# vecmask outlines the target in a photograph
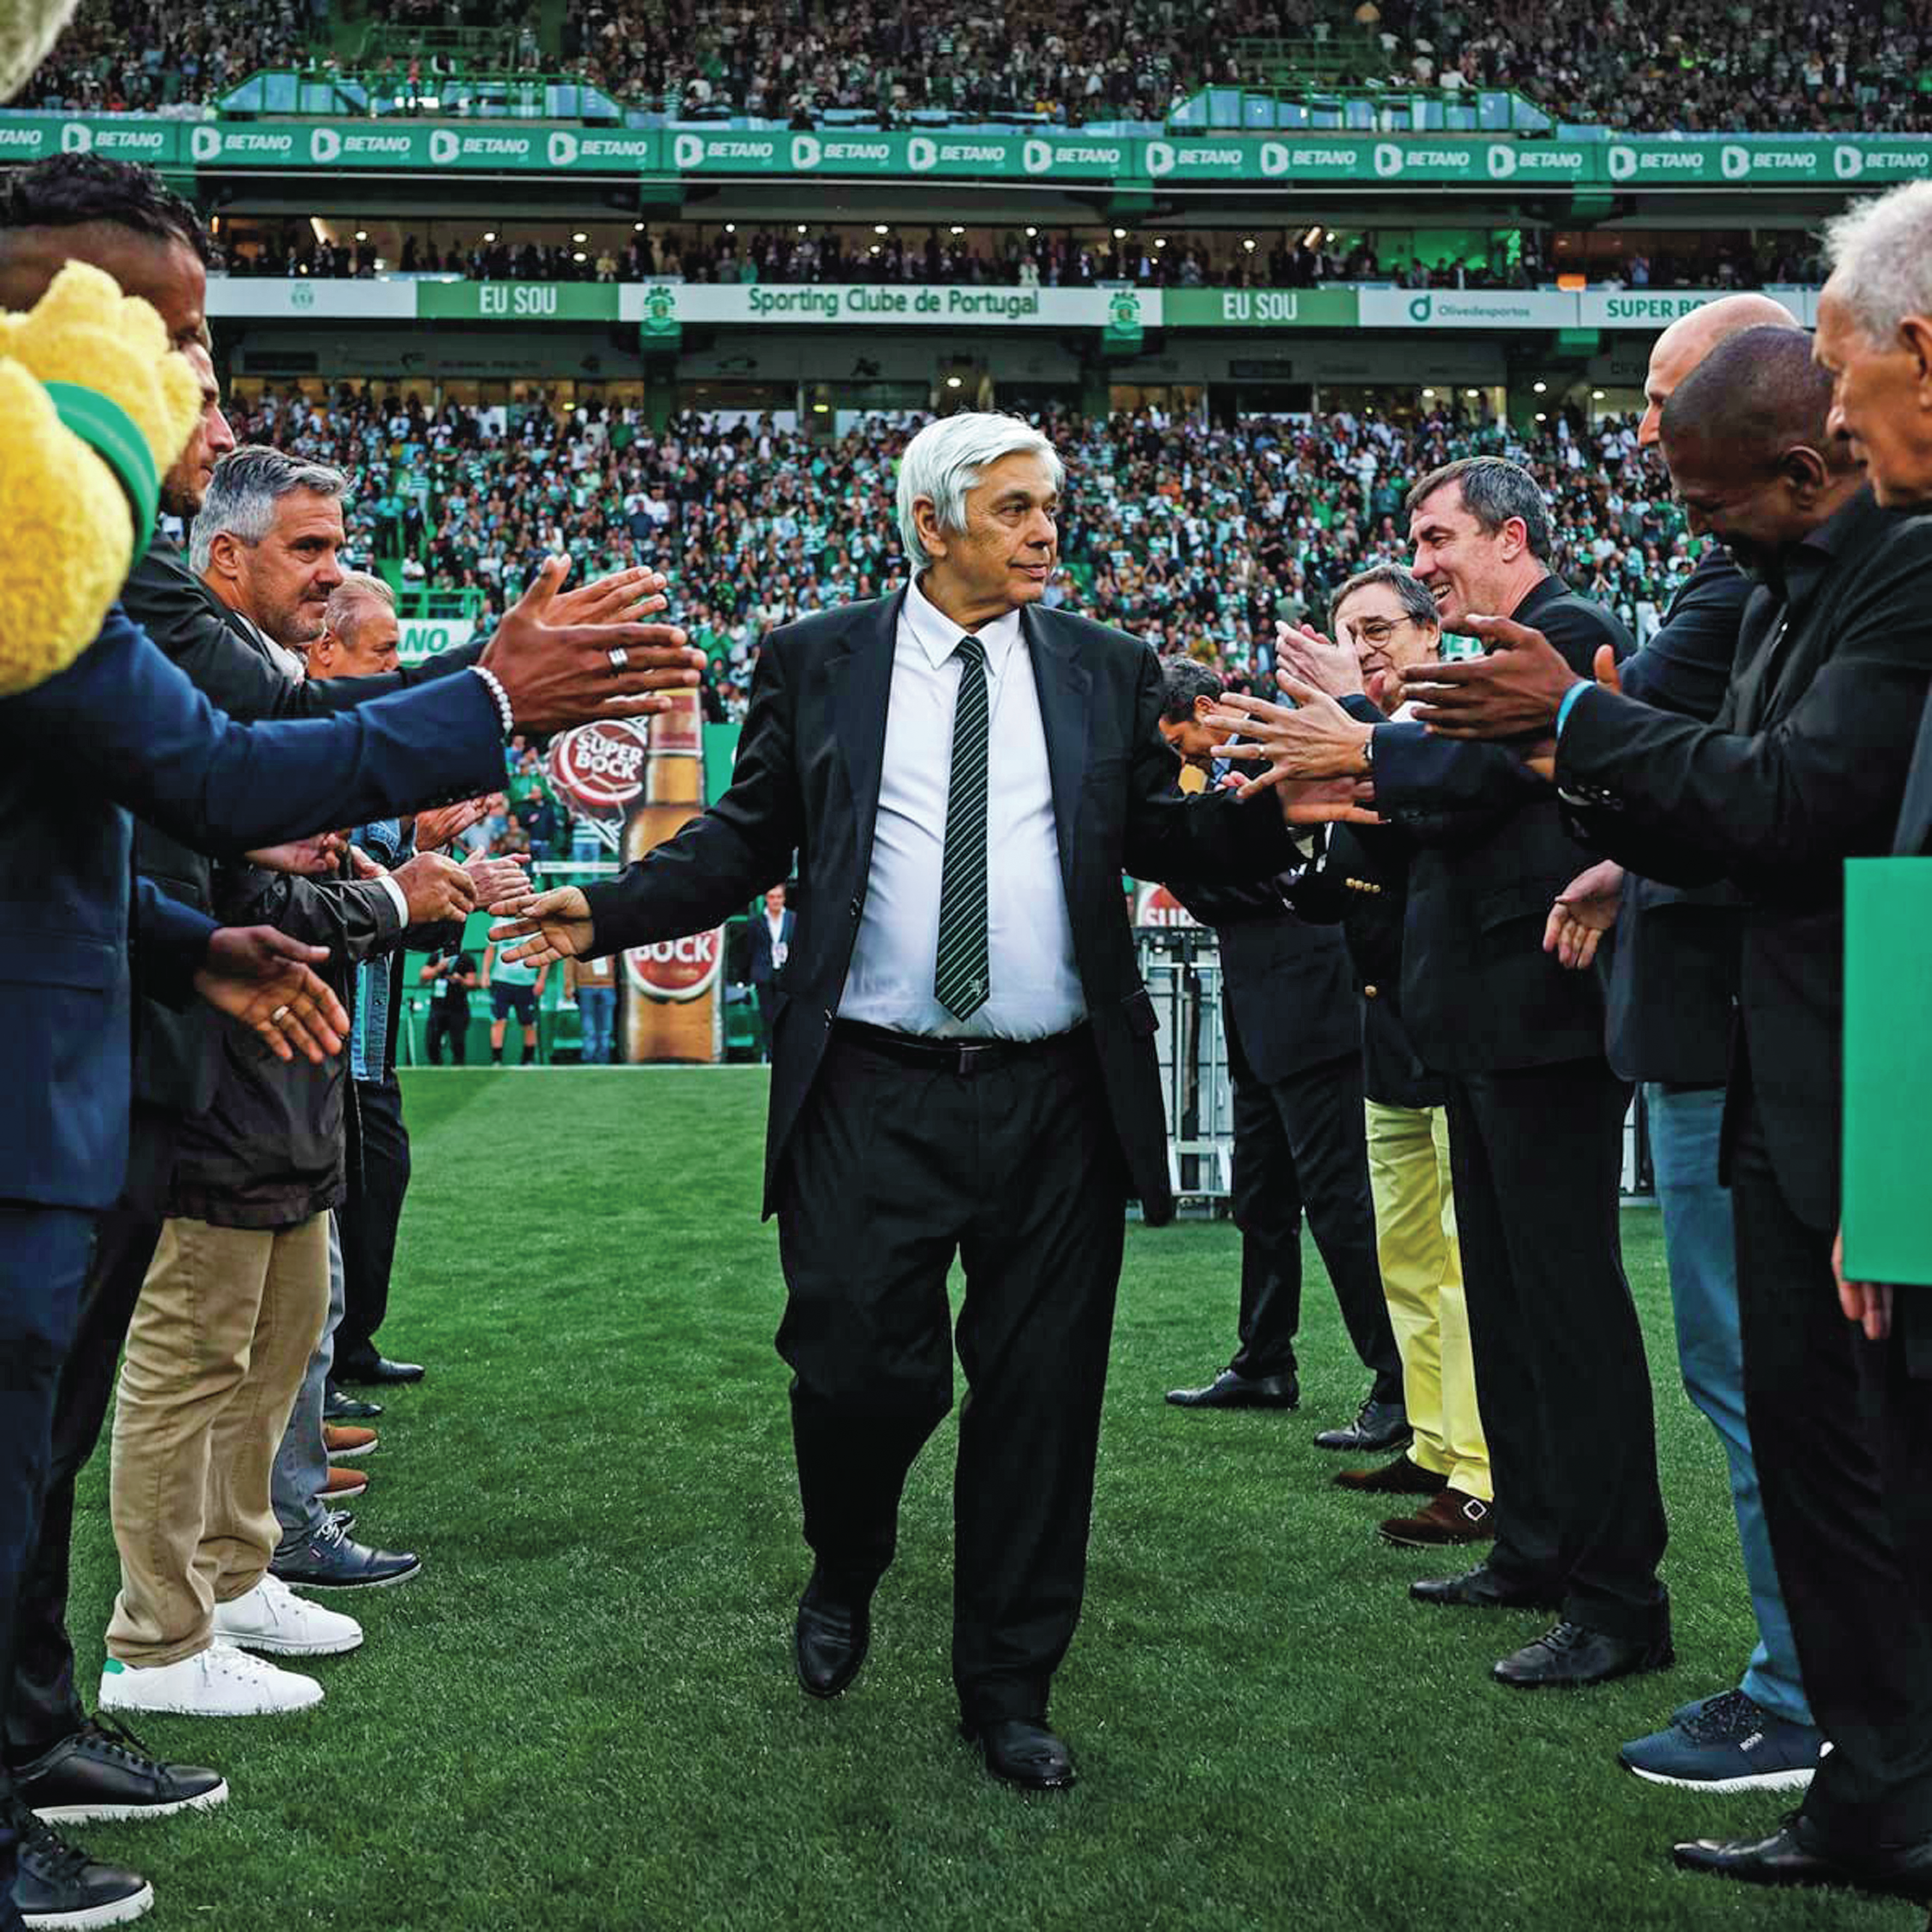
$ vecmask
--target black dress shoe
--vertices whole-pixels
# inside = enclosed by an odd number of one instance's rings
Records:
[[[816,1570],[800,1602],[795,1624],[794,1656],[799,1682],[808,1694],[824,1700],[838,1696],[854,1682],[866,1660],[869,1645],[869,1603],[842,1600],[829,1592]]]
[[[14,1904],[28,1928],[40,1925],[92,1927],[120,1924],[143,1916],[153,1905],[153,1888],[131,1871],[96,1862],[60,1838],[22,1804],[10,1806],[10,1820],[19,1835]]]
[[[1296,1408],[1299,1402],[1298,1382],[1293,1373],[1249,1378],[1230,1369],[1221,1371],[1210,1384],[1200,1388],[1169,1390],[1165,1398],[1168,1403],[1184,1407]]]
[[[360,1385],[395,1384],[420,1382],[426,1372],[422,1365],[394,1361],[380,1355],[358,1360],[338,1361],[334,1377],[338,1382]]]
[[[1379,1402],[1372,1398],[1364,1403],[1354,1421],[1345,1427],[1321,1432],[1314,1437],[1316,1445],[1325,1449],[1375,1454],[1405,1448],[1412,1442],[1412,1432],[1402,1402]]]
[[[382,1415],[382,1405],[344,1394],[332,1382],[326,1384],[323,1419],[326,1424],[364,1423]]]
[[[1492,1676],[1499,1682],[1520,1688],[1576,1688],[1609,1682],[1624,1676],[1668,1668],[1675,1664],[1674,1652],[1668,1633],[1646,1640],[1623,1639],[1565,1619],[1557,1623],[1547,1633],[1493,1666]]]
[[[1680,1842],[1673,1847],[1673,1861],[1682,1869],[1764,1886],[1789,1887],[1842,1886],[1906,1898],[1922,1904],[1932,1902],[1932,1840],[1918,1840],[1848,1862],[1822,1850],[1802,1813],[1788,1814],[1778,1831],[1766,1838]]]
[[[1342,1471],[1332,1479],[1334,1485],[1359,1493],[1408,1495],[1436,1496],[1448,1488],[1448,1477],[1425,1470],[1405,1455],[1373,1469]]]
[[[225,1802],[229,1790],[219,1773],[202,1767],[162,1763],[154,1757],[131,1732],[111,1719],[98,1717],[12,1772],[18,1798],[47,1823],[62,1824],[144,1820],[212,1808]]]
[[[287,1557],[277,1555],[269,1564],[269,1572],[285,1584],[305,1589],[337,1589],[383,1586],[398,1583],[416,1574],[422,1568],[420,1557],[413,1553],[391,1552],[356,1543],[332,1511],[316,1532]]]
[[[1513,1609],[1552,1610],[1559,1606],[1556,1600],[1533,1588],[1510,1584],[1484,1563],[1460,1575],[1444,1578],[1420,1580],[1411,1584],[1409,1594],[1416,1601],[1442,1606]]]
[[[979,1747],[988,1772],[995,1777],[1020,1789],[1043,1791],[1067,1789],[1076,1782],[1076,1774],[1066,1744],[1042,1722],[1021,1719],[1000,1719],[977,1724],[962,1723],[962,1736]]]

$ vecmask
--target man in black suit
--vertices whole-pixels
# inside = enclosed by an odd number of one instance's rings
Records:
[[[1282,813],[1219,796],[1174,796],[1172,758],[1155,730],[1162,692],[1154,652],[1126,635],[1037,604],[1056,565],[1060,464],[1047,440],[1014,418],[962,412],[928,427],[907,447],[897,485],[900,532],[916,574],[898,595],[807,617],[766,639],[730,790],[700,819],[614,880],[512,901],[496,934],[533,958],[599,953],[711,928],[791,869],[809,893],[788,963],[772,1074],[765,1207],[778,1214],[789,1298],[778,1346],[794,1370],[793,1420],[806,1538],[818,1559],[797,1616],[795,1658],[808,1693],[837,1695],[864,1661],[872,1592],[893,1557],[901,1487],[916,1454],[951,1406],[946,1273],[958,1252],[968,1282],[958,1340],[971,1392],[960,1420],[953,1671],[963,1723],[994,1775],[1037,1790],[1072,1782],[1070,1754],[1046,1724],[1049,1686],[1078,1619],[1106,1362],[1129,1192],[1155,1223],[1173,1212],[1151,1000],[1139,979],[1120,877],[1258,879],[1293,861]],[[1346,787],[1288,809],[1328,816],[1355,810]]]
[[[1441,1605],[1557,1607],[1561,1619],[1543,1636],[1496,1664],[1497,1680],[1525,1689],[1586,1684],[1666,1666],[1672,1660],[1667,1596],[1656,1572],[1667,1534],[1656,1471],[1652,1394],[1641,1329],[1620,1260],[1620,1180],[1628,1089],[1606,1064],[1600,990],[1544,953],[1540,944],[1550,905],[1589,856],[1563,826],[1556,793],[1500,747],[1446,743],[1414,722],[1387,722],[1363,693],[1353,652],[1326,646],[1344,703],[1311,683],[1283,680],[1300,709],[1232,700],[1226,722],[1248,724],[1276,774],[1372,776],[1378,808],[1412,848],[1402,957],[1402,1012],[1424,1063],[1447,1077],[1452,1172],[1479,1396],[1496,1492],[1493,1554],[1470,1574],[1414,1584],[1417,1600]],[[1631,642],[1613,614],[1571,593],[1547,566],[1553,541],[1546,503],[1528,473],[1499,458],[1456,462],[1418,482],[1408,499],[1416,576],[1432,590],[1445,625],[1496,610],[1542,626],[1565,660],[1587,676],[1599,651],[1620,659]]]
[[[760,909],[748,922],[748,974],[757,1001],[763,1038],[764,1057],[769,1060],[772,1055],[777,1016],[784,997],[778,979],[788,956],[796,926],[796,915],[788,908],[788,888],[781,884],[765,892]]]
[[[1294,1345],[1301,1301],[1301,1225],[1304,1208],[1357,1354],[1373,1380],[1354,1422],[1316,1437],[1322,1448],[1375,1450],[1399,1447],[1408,1438],[1400,1361],[1378,1265],[1364,1126],[1360,1030],[1346,945],[1334,928],[1306,923],[1289,907],[1276,883],[1216,886],[1169,879],[1163,883],[1193,916],[1218,933],[1233,1109],[1232,1213],[1244,1236],[1237,1354],[1207,1386],[1168,1391],[1168,1402],[1186,1408],[1297,1407],[1299,1396]],[[1181,757],[1214,775],[1226,734],[1201,723],[1224,688],[1220,675],[1190,658],[1167,661],[1161,734]]]
[[[1580,676],[1531,629],[1488,621],[1475,628],[1498,650],[1478,664],[1444,668],[1430,713],[1446,731],[1556,730],[1556,776],[1598,844],[1644,875],[1685,885],[1727,877],[1747,899],[1725,1130],[1726,1168],[1733,1196],[1746,1402],[1771,1538],[1813,1711],[1834,1748],[1820,1760],[1802,1810],[1768,1838],[1679,1844],[1680,1864],[1762,1885],[1851,1884],[1932,1900],[1932,1569],[1924,1326],[1892,1334],[1882,1311],[1853,1299],[1859,1328],[1842,1318],[1832,1260],[1839,1208],[1844,860],[1891,848],[1932,664],[1922,602],[1932,561],[1932,522],[1885,510],[1833,445],[1828,380],[1789,331],[1758,330],[1723,344],[1674,394],[1662,420],[1666,459],[1694,530],[1716,535],[1756,579],[1726,703],[1711,725],[1655,710]],[[1819,354],[1851,356],[1826,322]]]

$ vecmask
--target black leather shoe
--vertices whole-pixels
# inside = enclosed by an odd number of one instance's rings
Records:
[[[337,1589],[382,1586],[401,1582],[422,1569],[421,1558],[413,1553],[388,1552],[356,1543],[332,1512],[314,1535],[286,1557],[278,1554],[269,1564],[270,1573],[286,1585],[304,1589]]]
[[[1316,1445],[1324,1449],[1375,1454],[1407,1447],[1412,1441],[1412,1431],[1401,1402],[1381,1402],[1371,1399],[1363,1404],[1354,1420],[1346,1427],[1321,1432],[1314,1438]]]
[[[1044,1791],[1068,1789],[1076,1782],[1076,1774],[1066,1744],[1042,1722],[1020,1719],[1000,1719],[976,1725],[962,1722],[962,1736],[979,1747],[988,1774],[1020,1789]]]
[[[1784,1819],[1778,1831],[1766,1838],[1729,1840],[1703,1840],[1678,1843],[1673,1848],[1673,1861],[1684,1870],[1768,1887],[1842,1886],[1924,1903],[1932,1902],[1932,1839],[1894,1847],[1848,1862],[1822,1850],[1802,1813],[1792,1813]]]
[[[165,1764],[155,1759],[131,1732],[111,1719],[98,1717],[12,1772],[18,1798],[44,1822],[56,1824],[128,1821],[170,1816],[187,1810],[211,1808],[225,1802],[229,1789],[218,1772],[199,1766]]]
[[[1420,1580],[1411,1584],[1409,1594],[1414,1600],[1437,1606],[1492,1609],[1553,1610],[1559,1606],[1556,1600],[1532,1589],[1508,1584],[1485,1563],[1460,1575],[1444,1578]]]
[[[1292,1411],[1299,1406],[1298,1379],[1292,1374],[1257,1378],[1244,1377],[1230,1369],[1221,1371],[1210,1384],[1200,1388],[1169,1390],[1165,1400],[1170,1404],[1186,1407],[1276,1408]]]
[[[843,1602],[830,1594],[815,1570],[799,1604],[794,1630],[794,1658],[799,1681],[808,1695],[825,1700],[837,1697],[855,1680],[866,1660],[870,1641],[869,1603]]]
[[[338,1362],[334,1375],[338,1382],[358,1385],[374,1385],[412,1383],[422,1380],[426,1372],[422,1365],[397,1362],[380,1355],[359,1361]]]
[[[1358,1493],[1436,1496],[1448,1488],[1448,1477],[1425,1470],[1405,1455],[1372,1469],[1342,1471],[1332,1479],[1334,1485]]]
[[[1499,1682],[1520,1688],[1577,1688],[1672,1666],[1676,1660],[1669,1634],[1647,1640],[1624,1639],[1566,1620],[1558,1622],[1546,1634],[1494,1665],[1492,1676]]]
[[[140,1917],[153,1906],[154,1891],[146,1881],[130,1871],[96,1862],[61,1838],[22,1804],[11,1807],[12,1820],[19,1834],[17,1871],[13,1903],[28,1926],[93,1927],[118,1924]]]
[[[382,1414],[382,1405],[344,1394],[332,1381],[326,1384],[323,1419],[326,1423],[365,1423]]]

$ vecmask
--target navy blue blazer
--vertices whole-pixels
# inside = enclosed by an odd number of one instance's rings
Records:
[[[770,984],[776,980],[778,968],[775,963],[770,932],[762,904],[753,910],[748,924],[749,982],[754,986]],[[788,908],[782,914],[779,942],[788,949],[793,942],[796,922],[796,914]]]
[[[450,676],[327,720],[242,727],[216,710],[117,607],[97,640],[66,672],[0,704],[0,968],[10,998],[0,1041],[0,1196],[38,1204],[99,1211],[117,1198],[124,1176],[130,1087],[130,812],[203,849],[226,855],[439,800],[475,795],[501,781],[501,730],[490,694],[478,678]],[[182,997],[212,925],[159,894],[140,894],[136,940]]]

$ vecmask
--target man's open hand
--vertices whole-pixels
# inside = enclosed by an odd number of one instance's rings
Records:
[[[408,904],[410,925],[416,926],[464,919],[477,902],[477,892],[470,872],[440,853],[420,853],[395,868],[389,877],[404,892]]]
[[[1224,746],[1221,754],[1234,760],[1265,764],[1267,770],[1249,778],[1239,789],[1242,797],[1283,782],[1365,778],[1369,772],[1368,748],[1375,727],[1353,718],[1330,696],[1283,673],[1277,673],[1276,682],[1294,701],[1292,707],[1244,694],[1224,693],[1202,721],[1211,728],[1238,732],[1243,742]]]
[[[528,897],[531,886],[526,871],[527,854],[506,854],[492,856],[479,855],[468,860],[464,867],[472,881],[478,908],[492,912],[498,911],[511,901]]]
[[[423,852],[444,848],[488,815],[489,796],[486,796],[420,812],[416,815],[414,834],[416,847]]]
[[[567,592],[560,592],[550,606],[550,622],[558,625],[592,625],[627,620],[640,622],[666,609],[669,601],[664,593],[668,579],[648,566],[633,566],[604,575]]]
[[[1360,662],[1352,646],[1335,642],[1309,625],[1293,626],[1283,622],[1277,624],[1276,650],[1277,676],[1283,672],[1336,699],[1366,694]]]
[[[328,958],[326,949],[298,942],[272,927],[220,928],[210,938],[206,963],[193,978],[196,992],[211,1006],[253,1029],[279,1059],[290,1061],[298,1051],[314,1064],[340,1052],[349,1024],[348,1016],[331,988],[311,969]]]
[[[341,833],[330,831],[304,839],[249,851],[244,855],[250,862],[268,870],[301,876],[316,876],[332,874],[337,868],[346,843]]]
[[[1592,963],[1602,934],[1615,926],[1624,874],[1622,866],[1606,860],[1579,874],[1557,896],[1546,922],[1542,950],[1556,954],[1563,968],[1581,970]]]
[[[494,908],[504,916],[504,922],[490,928],[492,943],[506,948],[500,956],[504,961],[524,961],[536,964],[586,955],[593,941],[592,922],[587,901],[580,888],[567,886],[540,893],[529,890]]]
[[[1506,739],[1550,735],[1564,695],[1580,678],[1542,632],[1506,619],[1472,616],[1450,622],[1444,628],[1481,639],[1492,648],[1484,656],[1413,666],[1403,674],[1403,691],[1418,704],[1414,716],[1441,736],[1458,738]]]
[[[502,684],[518,729],[547,734],[601,717],[639,716],[667,709],[671,700],[665,694],[694,688],[699,683],[704,654],[688,647],[686,632],[674,626],[623,620],[571,622],[556,612],[556,594],[570,566],[567,556],[548,558],[531,588],[503,617],[480,662]]]

